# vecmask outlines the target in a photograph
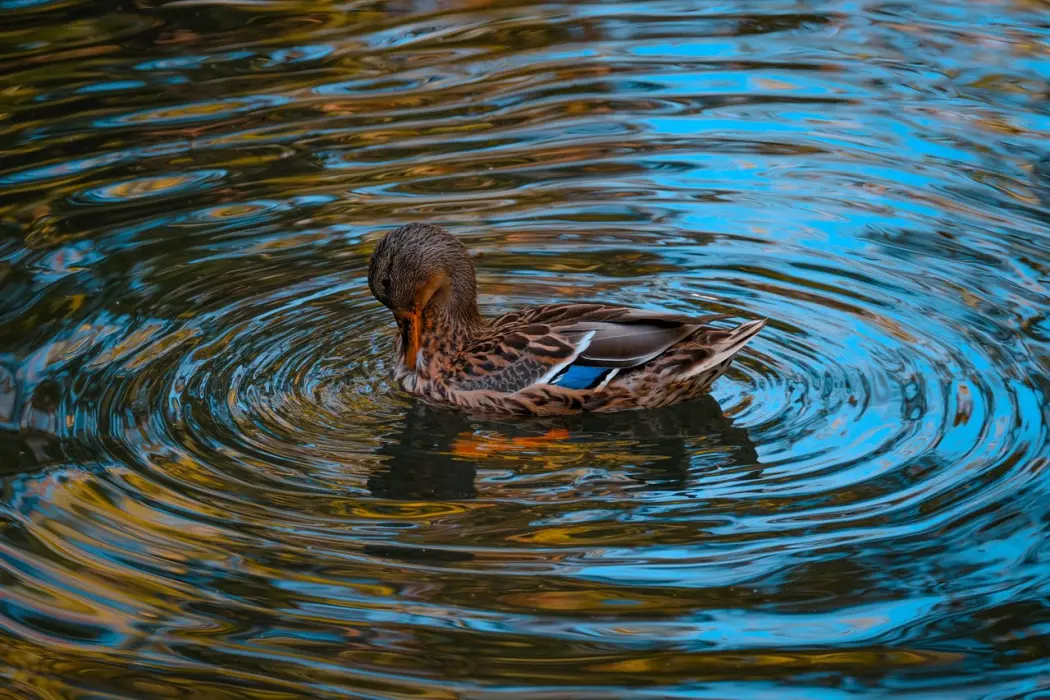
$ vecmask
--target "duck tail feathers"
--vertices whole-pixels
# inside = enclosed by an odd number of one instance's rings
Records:
[[[711,354],[687,370],[684,377],[691,377],[710,368],[716,367],[732,357],[737,353],[760,332],[767,323],[767,319],[760,319],[744,323],[732,330],[725,336],[719,339],[710,346]]]

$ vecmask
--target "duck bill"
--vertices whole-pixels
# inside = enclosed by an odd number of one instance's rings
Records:
[[[411,371],[416,371],[417,358],[421,342],[421,312],[416,311],[402,313],[398,317],[405,365]]]

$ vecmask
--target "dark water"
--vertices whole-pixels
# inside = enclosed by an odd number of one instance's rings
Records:
[[[1050,163],[1050,5],[1040,0],[924,2],[749,1],[543,4],[438,0],[330,3],[290,0],[0,0],[0,684],[12,699],[255,698],[1050,698],[1050,483],[1046,398],[1050,365]],[[554,421],[483,422],[414,405],[388,384],[393,324],[365,287],[367,258],[380,232],[407,221],[445,223],[476,249],[486,312],[555,300],[603,300],[678,312],[716,311],[774,320],[708,399],[658,412]]]

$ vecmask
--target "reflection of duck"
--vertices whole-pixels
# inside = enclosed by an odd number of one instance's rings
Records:
[[[388,458],[385,468],[373,474],[368,481],[369,490],[375,497],[406,500],[452,500],[475,498],[476,492],[474,482],[476,471],[474,464],[458,458],[451,448],[458,436],[470,433],[470,420],[463,414],[431,408],[422,403],[411,406],[405,417],[403,428],[395,434],[380,448],[379,454]]]
[[[597,304],[557,304],[525,309],[485,322],[478,313],[474,266],[464,245],[440,227],[412,223],[388,234],[377,246],[369,269],[369,285],[376,298],[394,313],[399,328],[397,380],[405,390],[435,401],[482,412],[527,415],[556,415],[666,406],[700,396],[728,367],[734,355],[762,329],[765,320],[755,320],[728,331],[705,325],[723,316],[686,317]]]
[[[536,460],[571,452],[588,460],[615,445],[617,452],[629,454],[631,477],[646,483],[664,483],[680,489],[692,474],[711,469],[758,467],[758,454],[745,429],[733,426],[714,399],[703,395],[699,400],[645,412],[560,416],[528,421],[477,420],[460,413],[416,403],[406,415],[402,429],[389,437],[378,453],[387,458],[383,467],[369,478],[368,487],[375,497],[406,500],[457,500],[474,498],[477,466],[495,462],[502,466],[525,454]]]

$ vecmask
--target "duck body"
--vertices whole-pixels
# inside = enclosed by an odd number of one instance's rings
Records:
[[[406,391],[433,403],[457,406],[478,413],[525,415],[552,415],[662,407],[701,396],[730,365],[734,355],[762,329],[766,320],[751,321],[729,330],[707,325],[726,316],[718,315],[695,317],[656,313],[605,304],[554,304],[523,309],[486,322],[477,310],[474,267],[463,244],[439,227],[412,223],[388,234],[375,249],[369,271],[369,283],[374,295],[394,313],[400,332],[394,346],[398,357],[395,380]]]

